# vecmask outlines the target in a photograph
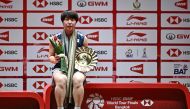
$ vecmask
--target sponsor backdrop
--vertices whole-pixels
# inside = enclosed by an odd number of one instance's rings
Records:
[[[97,53],[99,58],[99,63],[93,70],[86,74],[88,83],[129,83],[133,82],[148,83],[172,83],[181,83],[190,89],[190,17],[190,0],[0,0],[0,90],[32,90],[38,92],[42,92],[44,87],[51,82],[52,68],[53,64],[48,61],[48,36],[56,33],[62,31],[62,23],[60,20],[60,13],[64,10],[70,9],[75,10],[79,13],[79,20],[77,26],[77,30],[81,32],[89,38],[89,46],[93,48]]]

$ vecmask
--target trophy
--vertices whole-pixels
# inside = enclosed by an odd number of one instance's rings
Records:
[[[94,68],[94,66],[96,66],[98,58],[96,52],[91,48],[89,48],[84,46],[82,47],[78,47],[78,48],[75,53],[75,69],[79,70],[81,72],[88,72]]]

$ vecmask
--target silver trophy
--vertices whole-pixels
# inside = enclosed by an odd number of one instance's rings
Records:
[[[81,72],[88,72],[94,68],[94,65],[95,67],[98,61],[98,58],[96,52],[91,48],[86,47],[82,46],[84,47],[78,47],[77,51],[76,49],[75,58],[75,69],[79,70]]]

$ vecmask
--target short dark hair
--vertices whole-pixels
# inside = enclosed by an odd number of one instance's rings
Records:
[[[62,11],[61,18],[62,23],[65,19],[66,18],[71,18],[76,20],[77,23],[78,19],[78,15],[77,12],[70,10],[65,10],[63,13]]]

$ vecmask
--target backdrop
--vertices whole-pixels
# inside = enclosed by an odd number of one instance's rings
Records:
[[[41,92],[46,85],[51,83],[52,65],[48,60],[48,36],[62,31],[62,24],[60,18],[60,13],[65,10],[71,9],[77,11],[79,15],[79,20],[77,26],[77,30],[81,32],[89,38],[89,45],[97,52],[99,59],[98,65],[91,71],[87,73],[87,81],[91,83],[127,83],[131,82],[154,83],[166,83],[170,82],[182,84],[189,88],[190,86],[190,14],[190,0],[0,0],[0,90],[31,90]]]

